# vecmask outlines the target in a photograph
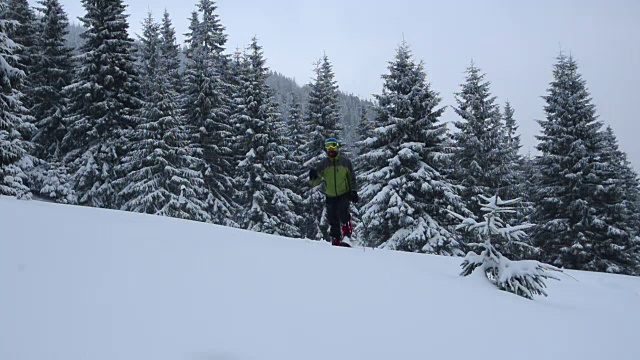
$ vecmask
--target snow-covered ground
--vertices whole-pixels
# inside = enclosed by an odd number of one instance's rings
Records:
[[[5,360],[294,360],[485,359],[640,360],[640,278],[572,271],[559,282],[549,281],[549,298],[539,297],[532,301],[496,289],[480,276],[458,277],[461,259],[378,250],[340,248],[313,241],[294,240],[206,224],[153,216],[0,197],[0,359]]]

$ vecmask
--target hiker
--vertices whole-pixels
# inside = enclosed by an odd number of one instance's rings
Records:
[[[350,202],[357,203],[359,199],[357,193],[356,178],[351,161],[344,154],[340,154],[338,141],[334,138],[327,138],[324,142],[324,146],[327,156],[317,166],[309,171],[309,185],[315,187],[325,180],[325,191],[327,211],[327,215],[330,227],[331,244],[337,246],[351,246],[342,242],[345,237],[350,239],[353,229],[350,212]]]

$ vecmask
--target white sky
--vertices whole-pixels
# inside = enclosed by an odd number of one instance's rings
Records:
[[[542,0],[532,1],[490,0],[423,1],[397,0],[390,2],[379,2],[363,0],[328,0],[320,1],[298,0],[219,0],[216,5],[229,40],[227,46],[229,52],[248,44],[252,36],[257,35],[271,69],[295,78],[299,84],[308,83],[313,75],[313,63],[326,52],[333,64],[339,87],[343,91],[365,97],[380,93],[382,85],[381,75],[387,72],[387,64],[393,57],[397,46],[404,38],[410,45],[416,58],[424,61],[432,88],[440,92],[445,105],[455,105],[454,96],[464,79],[464,72],[471,60],[486,73],[493,93],[502,105],[506,99],[512,103],[522,136],[523,152],[535,152],[535,136],[541,130],[535,120],[543,118],[543,97],[552,78],[551,71],[560,48],[574,56],[587,83],[601,120],[612,126],[623,150],[627,152],[636,169],[640,171],[640,143],[637,139],[640,128],[636,105],[640,92],[636,86],[640,81],[640,2],[632,0]],[[139,33],[140,24],[150,9],[158,20],[166,7],[171,15],[181,41],[187,29],[189,16],[196,7],[197,0],[124,0],[127,5],[132,33]],[[84,13],[80,0],[60,0],[73,22]],[[443,117],[448,121],[458,118],[450,106]]]

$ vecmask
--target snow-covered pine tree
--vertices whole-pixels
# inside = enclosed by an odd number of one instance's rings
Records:
[[[180,47],[176,39],[176,33],[169,13],[165,10],[160,31],[161,37],[161,43],[160,47],[161,57],[161,61],[164,62],[164,68],[167,72],[173,88],[172,90],[178,92],[182,91],[182,77],[180,73],[181,60],[180,59]]]
[[[484,213],[482,222],[453,213],[462,223],[455,228],[469,232],[475,232],[479,243],[472,243],[467,245],[482,249],[480,255],[470,250],[461,265],[462,269],[461,276],[468,276],[479,268],[486,277],[498,288],[532,300],[535,295],[547,295],[544,289],[546,285],[544,281],[548,279],[560,280],[551,272],[562,272],[562,270],[552,266],[532,260],[511,261],[500,253],[494,246],[504,238],[508,242],[518,243],[522,246],[529,246],[521,241],[526,235],[525,230],[535,225],[529,224],[510,226],[500,215],[516,213],[515,207],[511,207],[520,199],[503,201],[496,194],[490,198],[479,195],[477,196],[485,203],[481,203],[481,209]]]
[[[507,145],[499,106],[490,92],[490,83],[485,80],[485,76],[473,63],[466,69],[466,81],[461,87],[461,91],[455,95],[458,106],[454,110],[463,119],[453,123],[460,130],[453,135],[456,142],[455,165],[456,179],[465,188],[462,194],[466,206],[475,214],[479,213],[479,204],[477,194],[496,194],[507,199],[508,190],[519,180],[510,173],[515,159],[513,150]]]
[[[365,152],[368,146],[366,140],[374,136],[374,132],[375,126],[373,121],[369,117],[367,108],[364,105],[360,110],[360,117],[358,125],[356,132],[357,137],[356,146],[356,152],[357,156]],[[361,165],[358,160],[354,166],[358,171]]]
[[[511,105],[509,101],[505,103],[503,115],[505,131],[506,142],[508,146],[517,150],[521,149],[520,137],[517,133],[518,127],[516,121],[514,117],[515,111]]]
[[[166,70],[163,66],[163,59],[161,51],[163,43],[160,37],[160,27],[153,17],[151,12],[148,12],[147,16],[141,24],[143,33],[138,40],[139,45],[137,53],[137,62],[140,66],[139,71],[140,96],[143,102],[141,109],[141,120],[138,124],[149,118],[157,118],[159,111],[157,108],[157,99],[159,98],[157,82],[162,82],[167,78]]]
[[[307,116],[313,124],[320,125],[320,128],[316,127],[316,131],[324,130],[326,136],[331,136],[339,138],[343,129],[340,121],[340,117],[338,95],[339,97],[338,87],[332,67],[327,54],[323,54],[322,60],[318,62],[319,70],[315,83],[312,84],[308,99]],[[321,141],[320,148],[323,149]]]
[[[201,172],[188,168],[192,160],[188,151],[188,138],[178,112],[177,95],[172,85],[172,73],[170,67],[174,59],[169,59],[163,56],[163,40],[160,36],[160,27],[149,14],[143,23],[143,34],[140,40],[140,71],[141,97],[145,99],[141,112],[141,117],[126,147],[126,153],[116,171],[123,176],[115,181],[116,188],[122,189],[119,194],[121,209],[131,211],[209,222],[210,218],[205,202],[208,195]]]
[[[27,110],[21,102],[20,82],[24,77],[24,72],[17,68],[19,56],[14,53],[18,46],[7,34],[11,32],[14,27],[18,25],[16,21],[0,17],[0,195],[15,196],[21,198],[29,198],[31,194],[29,189],[25,184],[27,177],[18,162],[27,156],[28,151],[32,151],[32,143],[24,139],[21,134],[26,132],[25,128],[29,128]],[[5,0],[0,0],[0,14],[4,14],[7,10],[7,4]]]
[[[246,48],[243,53],[238,47],[234,53],[232,65],[234,93],[231,100],[231,110],[230,123],[234,124],[233,134],[234,138],[232,149],[234,156],[232,162],[236,164],[236,170],[234,176],[234,201],[240,207],[235,216],[235,221],[243,228],[253,227],[252,231],[262,231],[259,227],[250,220],[246,218],[251,207],[254,184],[250,183],[255,176],[246,173],[253,170],[254,162],[264,162],[264,157],[257,159],[254,146],[261,146],[264,152],[265,129],[267,125],[266,117],[264,113],[265,108],[260,106],[264,100],[258,92],[256,84],[253,80],[254,76],[251,62]],[[259,65],[261,71],[265,63]],[[264,170],[262,167],[254,170]],[[260,207],[256,210],[260,213]]]
[[[236,111],[233,115],[233,121],[240,129],[238,142],[241,146],[243,158],[238,165],[238,179],[241,185],[238,192],[240,196],[238,202],[241,207],[238,222],[243,228],[254,231],[295,237],[299,237],[298,216],[295,212],[295,204],[291,199],[295,194],[291,188],[298,180],[289,172],[293,167],[287,155],[288,153],[279,120],[278,106],[273,99],[272,92],[266,84],[267,70],[261,48],[254,37],[240,64],[237,92],[234,101]]]
[[[198,10],[192,13],[189,31],[186,35],[186,42],[188,46],[186,50],[186,66],[182,105],[191,138],[190,148],[200,160],[193,167],[202,173],[209,193],[207,204],[214,223],[229,226],[238,226],[233,220],[233,213],[237,207],[233,200],[235,164],[231,147],[233,143],[233,127],[229,118],[231,101],[229,97],[229,88],[226,57],[223,53],[227,38],[224,32],[224,28],[215,12],[217,8],[212,0],[199,0]]]
[[[307,139],[303,147],[306,157],[303,166],[307,171],[318,164],[324,155],[323,140],[329,137],[339,139],[343,129],[340,123],[340,119],[338,95],[338,86],[328,57],[325,53],[323,58],[316,63],[314,69],[316,77],[310,85],[310,90],[308,96],[305,120],[307,131]],[[304,193],[304,203],[307,210],[302,231],[304,236],[311,239],[328,239],[328,224],[326,220],[323,192],[316,188],[310,188],[306,186]]]
[[[277,194],[274,200],[274,204],[279,215],[280,219],[280,233],[288,237],[298,238],[302,237],[300,227],[305,215],[302,208],[303,200],[300,189],[304,181],[301,183],[301,169],[298,155],[295,150],[290,152],[292,142],[295,145],[296,137],[289,137],[290,130],[283,114],[280,113],[278,109],[282,108],[276,99],[274,90],[270,89],[270,104],[272,108],[269,112],[274,114],[275,118],[274,135],[275,143],[281,145],[276,147],[271,146],[267,158],[267,163],[272,169],[272,171],[275,175],[275,182],[282,193]]]
[[[607,162],[614,159],[610,149],[606,149],[601,132],[602,122],[597,119],[595,107],[592,103],[584,80],[579,73],[576,60],[560,53],[554,66],[552,81],[545,99],[546,119],[539,121],[542,134],[537,136],[540,142],[537,147],[542,153],[537,159],[539,178],[534,201],[535,207],[531,220],[539,225],[532,232],[533,243],[542,249],[541,259],[556,266],[574,269],[628,273],[630,264],[625,250],[630,248],[633,237],[623,219],[626,211],[619,188],[619,177],[615,168]]]
[[[246,152],[245,151],[243,127],[241,123],[243,114],[246,112],[246,105],[241,94],[241,89],[246,79],[248,71],[248,63],[246,60],[246,48],[244,52],[237,46],[230,63],[230,81],[228,85],[232,89],[230,99],[230,123],[233,127],[231,136],[234,139],[229,146],[230,155],[228,160],[231,164],[235,164],[234,172],[232,176],[234,189],[233,192],[233,202],[238,206],[240,201],[242,184],[240,178],[242,174],[236,165],[245,159]]]
[[[587,266],[586,270],[603,271],[639,275],[640,255],[640,239],[638,235],[640,214],[638,213],[637,202],[640,190],[637,175],[628,161],[625,153],[620,150],[614,133],[611,127],[607,126],[605,130],[600,133],[599,154],[597,160],[601,165],[599,169],[604,180],[594,195],[603,207],[601,216],[608,226],[609,235],[594,243],[595,257]],[[623,232],[616,236],[616,232]]]
[[[374,170],[373,164],[368,161],[361,155],[367,152],[369,146],[369,142],[375,137],[374,132],[375,127],[374,123],[369,117],[366,106],[362,106],[360,112],[360,118],[356,132],[357,139],[355,143],[355,147],[357,154],[354,163],[354,171],[356,172],[360,188],[367,188],[367,176],[371,174]],[[365,239],[369,237],[367,228],[369,224],[363,223],[359,208],[353,207],[354,218],[356,218],[354,232],[352,240],[362,244],[366,243]]]
[[[65,45],[65,37],[68,32],[68,23],[67,16],[58,0],[43,0],[39,2],[43,7],[38,9],[42,14],[41,21],[42,34],[36,48],[38,56],[32,67],[32,104],[31,113],[35,120],[37,130],[32,140],[36,148],[35,155],[43,160],[56,162],[60,160],[59,155],[60,144],[66,132],[63,120],[68,100],[63,89],[73,81],[73,57],[72,50]]]
[[[441,161],[449,155],[450,149],[446,147],[447,128],[440,118],[445,109],[437,106],[442,102],[439,94],[431,88],[427,81],[423,63],[416,63],[407,44],[403,42],[398,48],[394,60],[389,62],[389,73],[382,76],[384,80],[382,94],[375,95],[377,100],[374,138],[366,142],[367,146],[360,158],[372,167],[372,171],[361,176],[365,185],[360,191],[364,204],[361,209],[362,219],[368,227],[367,245],[407,251],[417,251],[447,255],[462,255],[454,236],[449,229],[453,219],[448,216],[447,210],[466,213],[453,182],[442,175]]]
[[[506,146],[506,157],[505,161],[511,169],[508,173],[509,177],[507,183],[506,198],[520,198],[522,194],[521,182],[523,177],[522,172],[522,166],[523,159],[520,154],[521,144],[520,136],[518,133],[518,126],[514,117],[515,111],[508,100],[504,107],[503,118],[505,142]]]
[[[309,137],[306,146],[307,160],[305,166],[309,166],[318,162],[324,155],[323,141],[328,137],[333,137],[339,139],[343,129],[340,123],[340,118],[338,98],[338,85],[334,79],[335,75],[327,55],[325,54],[322,59],[315,64],[315,70],[316,77],[310,85],[310,90],[308,95],[305,119],[308,125]]]
[[[8,5],[5,12],[0,17],[6,18],[4,19],[17,21],[16,26],[9,30],[7,34],[14,42],[21,46],[15,49],[14,54],[18,56],[18,62],[15,66],[24,72],[25,76],[21,82],[19,90],[24,94],[22,101],[25,107],[29,110],[35,103],[32,99],[32,77],[33,71],[32,67],[39,57],[37,46],[41,32],[40,23],[37,19],[34,11],[27,0],[7,0]]]
[[[74,82],[67,87],[69,94],[69,110],[65,120],[68,130],[63,140],[62,146],[63,158],[70,170],[72,184],[78,195],[79,204],[97,207],[113,208],[117,206],[117,190],[111,185],[116,176],[114,168],[123,156],[129,130],[137,123],[137,114],[142,102],[138,97],[139,85],[135,65],[133,41],[129,36],[123,0],[106,0],[102,1],[82,0],[86,13],[80,20],[87,30],[81,35],[85,42],[77,59],[78,65]]]
[[[604,158],[608,161],[611,167],[610,171],[618,176],[620,190],[622,194],[624,204],[629,212],[625,215],[630,217],[625,219],[625,223],[627,223],[633,235],[640,235],[640,210],[637,206],[640,199],[640,181],[636,172],[628,159],[627,154],[620,149],[615,135],[611,126],[607,126],[602,133],[602,148]]]
[[[298,229],[302,229],[305,220],[308,216],[302,195],[304,192],[308,177],[308,171],[303,165],[306,158],[306,154],[304,150],[307,134],[299,97],[293,91],[289,95],[286,114],[286,121],[283,125],[285,137],[285,143],[287,147],[287,152],[292,162],[290,172],[296,179],[295,183],[290,187],[297,196],[294,201],[295,211],[299,218]]]
[[[297,163],[298,175],[306,174],[302,165],[305,160],[304,148],[306,136],[306,132],[300,100],[296,94],[292,92],[289,94],[287,115],[286,122],[286,143],[288,146],[288,152],[292,154],[292,160]]]
[[[524,173],[524,159],[520,154],[521,145],[520,136],[518,133],[518,126],[514,117],[515,111],[507,100],[502,114],[504,129],[505,156],[504,161],[510,169],[506,174],[506,189],[502,194],[508,198],[517,198],[522,200],[517,203],[516,213],[503,215],[506,221],[510,224],[521,224],[527,222],[528,217],[532,210],[532,204],[528,195],[531,190],[525,186],[532,184]],[[502,243],[494,244],[500,252],[509,258],[518,260],[531,257],[533,252],[533,247],[512,246],[502,247]],[[525,241],[530,241],[527,237]]]
[[[537,169],[537,158],[529,152],[522,157],[522,174],[523,178],[520,182],[522,189],[521,203],[519,203],[518,212],[515,218],[521,221],[521,223],[529,223],[533,222],[532,215],[535,208],[536,188],[541,182],[539,172]],[[526,240],[533,248],[519,248],[523,250],[526,250],[524,254],[519,252],[510,253],[515,258],[522,256],[522,258],[536,258],[540,249],[534,247],[534,243],[532,238],[530,235]],[[525,215],[524,219],[519,216],[521,211]]]

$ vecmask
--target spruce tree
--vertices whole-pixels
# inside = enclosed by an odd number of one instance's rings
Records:
[[[19,57],[15,52],[19,46],[7,34],[12,32],[17,25],[17,21],[0,18],[0,195],[7,195],[27,198],[31,196],[29,189],[26,185],[27,177],[19,163],[32,148],[32,144],[21,136],[29,128],[27,112],[21,101],[22,95],[19,90],[20,84],[24,77],[24,72],[17,68]],[[4,14],[8,10],[6,1],[0,1],[0,14]]]
[[[160,47],[161,57],[161,61],[164,62],[163,66],[166,71],[169,78],[171,80],[172,90],[179,93],[182,89],[182,84],[181,80],[180,67],[181,63],[180,58],[180,48],[176,38],[176,33],[169,13],[165,10],[160,31],[161,37],[161,43]]]
[[[367,139],[373,137],[374,133],[375,126],[373,121],[369,119],[367,108],[363,106],[360,111],[360,117],[356,133],[357,134],[356,149],[358,155],[363,153],[366,149],[368,145],[367,143]],[[358,164],[355,165],[357,168]]]
[[[367,108],[363,106],[360,112],[360,120],[356,132],[357,136],[357,140],[355,144],[357,152],[357,156],[354,163],[354,169],[358,178],[358,183],[361,188],[367,188],[367,177],[374,171],[374,165],[361,155],[367,153],[371,142],[375,137],[375,126],[373,121],[369,119]],[[362,217],[358,208],[354,207],[354,212],[356,218],[353,239],[361,243],[367,243],[366,239],[369,239],[368,225],[362,221]]]
[[[246,152],[246,147],[244,143],[244,138],[246,134],[243,133],[242,117],[246,109],[246,105],[241,92],[242,87],[246,80],[249,69],[246,59],[246,48],[244,53],[240,48],[236,48],[231,60],[229,70],[231,74],[229,77],[230,81],[229,86],[232,89],[230,99],[230,118],[229,123],[232,128],[231,136],[233,139],[228,149],[230,155],[227,162],[235,165],[234,171],[231,175],[234,187],[233,194],[233,200],[236,205],[239,204],[241,195],[240,189],[242,186],[240,179],[242,172],[237,166],[240,162],[244,160]]]
[[[272,92],[266,84],[267,70],[261,48],[254,37],[247,53],[240,65],[238,90],[234,103],[237,110],[233,117],[233,122],[239,126],[241,135],[239,139],[242,149],[243,158],[238,165],[240,184],[241,182],[239,204],[242,209],[238,223],[248,230],[295,237],[299,236],[298,227],[298,216],[295,212],[295,206],[291,198],[294,194],[291,188],[296,182],[296,178],[287,171],[292,168],[284,139],[277,109],[278,105],[274,103]]]
[[[602,139],[602,143],[603,159],[611,166],[610,171],[618,176],[619,185],[625,207],[629,210],[629,218],[625,220],[634,235],[640,235],[640,210],[637,206],[640,195],[640,181],[636,172],[628,159],[627,154],[620,149],[615,135],[611,126],[607,126],[605,130],[601,133]]]
[[[298,216],[298,228],[300,229],[309,217],[306,211],[302,194],[304,194],[305,186],[308,176],[308,171],[303,165],[306,158],[306,154],[304,150],[306,138],[306,128],[301,107],[300,99],[293,92],[289,94],[287,116],[286,122],[282,125],[285,137],[285,143],[287,147],[287,154],[290,156],[292,169],[290,169],[290,174],[294,176],[295,183],[290,187],[296,196],[294,203],[295,207],[295,212]]]
[[[632,259],[628,251],[633,245],[633,235],[625,221],[626,208],[618,171],[612,164],[616,161],[611,148],[611,138],[604,142],[601,131],[602,122],[597,119],[595,107],[592,103],[585,81],[578,72],[578,66],[573,58],[560,54],[554,67],[552,81],[545,97],[545,107],[546,119],[538,121],[542,129],[537,148],[542,152],[537,161],[539,176],[535,197],[535,208],[531,218],[536,225],[532,233],[533,243],[542,249],[541,258],[554,265],[574,269],[603,271],[619,273],[631,273]]]
[[[356,132],[356,139],[355,146],[357,154],[355,161],[354,167],[360,188],[367,188],[367,177],[374,171],[373,164],[371,164],[361,155],[367,152],[371,141],[375,138],[375,127],[374,123],[369,117],[369,113],[366,107],[362,106],[360,110],[360,120]],[[369,238],[369,234],[367,229],[368,225],[362,221],[360,210],[357,206],[353,206],[353,212],[356,218],[353,239],[361,243],[366,243],[365,239]]]
[[[306,155],[304,166],[306,171],[318,164],[324,155],[323,140],[329,137],[333,137],[339,139],[343,129],[340,123],[338,88],[330,61],[325,53],[322,59],[315,64],[315,70],[316,77],[310,86],[305,117],[307,138],[303,150]],[[327,238],[328,230],[328,224],[326,220],[323,192],[317,188],[311,188],[305,187],[304,202],[308,214],[303,226],[303,236],[313,239]]]
[[[298,175],[302,176],[304,172],[303,164],[305,160],[304,148],[306,136],[306,131],[300,99],[295,93],[290,93],[289,96],[286,125],[284,130],[287,130],[286,137],[286,142],[288,146],[288,152],[292,154],[292,158],[298,165],[299,172]]]
[[[309,137],[306,146],[307,160],[305,165],[316,164],[324,154],[323,140],[329,137],[339,138],[343,129],[340,123],[340,118],[338,98],[338,88],[332,68],[327,55],[325,54],[320,62],[318,62],[315,69],[316,77],[314,81],[310,86],[307,102],[307,107],[305,117],[308,125]]]
[[[68,88],[70,92],[69,110],[64,122],[68,125],[68,131],[63,140],[62,146],[65,163],[69,166],[74,187],[78,194],[79,204],[97,207],[113,208],[117,206],[117,192],[112,183],[116,176],[114,169],[124,155],[128,132],[137,122],[137,112],[141,105],[138,95],[139,87],[135,64],[133,40],[129,37],[124,5],[121,0],[108,0],[102,1],[82,0],[86,13],[80,20],[87,30],[81,35],[85,42],[79,52],[77,74],[74,81]]]
[[[267,158],[267,162],[275,175],[275,183],[281,192],[276,194],[274,201],[277,213],[280,219],[280,233],[287,237],[302,238],[300,227],[305,216],[302,208],[303,200],[301,189],[302,182],[300,180],[304,171],[301,166],[300,155],[295,150],[291,150],[298,142],[299,134],[291,136],[291,131],[283,114],[279,112],[280,106],[276,99],[274,90],[269,87],[271,109],[267,112],[272,113],[275,119],[275,125],[272,130],[274,142],[280,146],[271,146]]]
[[[529,153],[522,158],[522,169],[521,173],[522,177],[520,184],[522,191],[523,204],[521,209],[519,209],[525,216],[522,222],[532,222],[532,216],[535,206],[534,202],[536,198],[536,188],[541,182],[541,177],[537,169],[537,158]],[[518,218],[520,218],[520,214],[518,214]]]
[[[446,147],[447,128],[440,118],[445,109],[437,106],[442,102],[439,94],[433,90],[427,81],[423,63],[416,63],[407,44],[403,42],[398,48],[394,60],[389,62],[389,73],[382,76],[384,80],[382,93],[375,95],[377,100],[374,137],[369,143],[360,159],[373,168],[361,176],[365,185],[360,191],[364,204],[361,210],[363,222],[367,224],[368,235],[366,239],[367,245],[406,251],[417,251],[447,255],[458,255],[462,253],[451,230],[453,219],[448,216],[447,210],[467,213],[451,180],[442,175],[442,160],[449,156],[450,149]]]
[[[490,92],[490,83],[485,80],[485,75],[472,63],[466,72],[466,80],[456,98],[457,106],[454,111],[463,119],[453,123],[459,131],[454,134],[457,149],[455,158],[456,166],[456,176],[459,183],[465,188],[462,195],[466,205],[474,214],[480,213],[480,199],[478,195],[490,196],[497,195],[503,198],[509,198],[508,194],[509,190],[517,181],[512,175],[510,167],[513,161],[513,152],[506,143],[500,110]]]
[[[506,142],[508,146],[516,151],[516,152],[520,150],[521,146],[520,139],[520,135],[517,134],[518,127],[515,119],[514,118],[515,111],[508,100],[504,107],[503,117],[505,130]]]
[[[64,90],[73,80],[73,66],[72,50],[65,45],[65,38],[68,33],[68,19],[58,0],[44,0],[39,3],[44,7],[39,9],[42,14],[42,32],[37,48],[37,52],[39,56],[33,65],[32,98],[33,107],[30,111],[36,122],[37,130],[33,138],[36,148],[36,156],[47,161],[58,161],[60,146],[66,131],[63,119],[68,100]]]
[[[602,217],[608,226],[609,235],[594,244],[596,256],[587,266],[587,270],[603,271],[639,275],[638,268],[640,264],[640,238],[638,238],[639,218],[637,203],[639,195],[639,184],[637,175],[628,162],[626,154],[620,150],[614,133],[611,127],[607,126],[605,130],[600,132],[600,139],[597,158],[598,166],[603,182],[594,195],[602,207]]]
[[[192,161],[187,150],[188,140],[181,119],[178,114],[177,94],[172,86],[173,74],[170,68],[175,59],[167,58],[162,49],[167,47],[160,35],[160,28],[149,13],[143,24],[143,35],[140,40],[141,44],[140,60],[141,68],[141,96],[145,101],[141,111],[141,120],[137,125],[127,149],[127,153],[116,173],[125,175],[115,182],[118,188],[122,188],[119,195],[124,210],[202,221],[211,220],[204,202],[207,195],[201,173],[188,168]]]
[[[511,225],[526,223],[532,210],[531,200],[528,195],[529,190],[526,186],[532,186],[530,180],[524,175],[524,160],[519,152],[521,148],[520,136],[518,133],[518,127],[514,117],[515,111],[507,100],[502,116],[504,126],[503,131],[505,151],[503,157],[503,162],[510,170],[504,174],[505,178],[504,184],[506,187],[502,193],[508,198],[521,199],[516,204],[514,213],[503,214],[503,218]],[[497,249],[510,258],[515,259],[522,259],[531,257],[533,248],[526,246],[511,246],[511,242],[496,244]],[[521,241],[526,242],[530,241],[529,237],[524,237]]]
[[[523,166],[523,159],[519,152],[522,146],[521,143],[520,136],[517,132],[518,128],[516,121],[514,118],[515,111],[509,102],[507,101],[505,105],[503,114],[504,134],[505,138],[504,142],[506,147],[504,162],[509,163],[509,167],[511,168],[511,172],[507,174],[507,180],[506,184],[507,188],[506,192],[507,198],[522,198],[524,191],[522,187],[523,175],[522,176]],[[523,206],[527,206],[525,203]]]
[[[308,97],[307,117],[309,122],[316,125],[316,131],[323,136],[319,138],[319,149],[323,149],[322,144],[322,140],[329,136],[337,138],[341,137],[343,129],[340,121],[341,117],[339,110],[339,92],[337,83],[333,72],[332,65],[325,53],[320,63],[318,61],[318,75],[314,84],[311,85],[311,90]]]
[[[202,173],[209,194],[207,204],[214,223],[223,225],[236,226],[232,214],[238,206],[233,202],[234,192],[234,170],[233,153],[231,148],[233,141],[233,127],[229,119],[230,113],[229,83],[227,81],[227,61],[223,52],[226,41],[224,29],[215,11],[216,7],[212,0],[200,0],[197,11],[193,12],[186,40],[188,47],[186,51],[187,62],[184,83],[183,113],[185,117],[191,138],[191,149],[200,161],[193,167]]]
[[[20,84],[20,91],[25,95],[23,101],[28,110],[35,103],[31,97],[33,66],[40,58],[37,49],[41,30],[34,11],[27,0],[7,0],[7,9],[1,14],[5,19],[17,21],[16,25],[9,29],[7,35],[16,43],[21,45],[13,51],[18,58],[18,62],[15,66],[24,72],[25,76]]]

